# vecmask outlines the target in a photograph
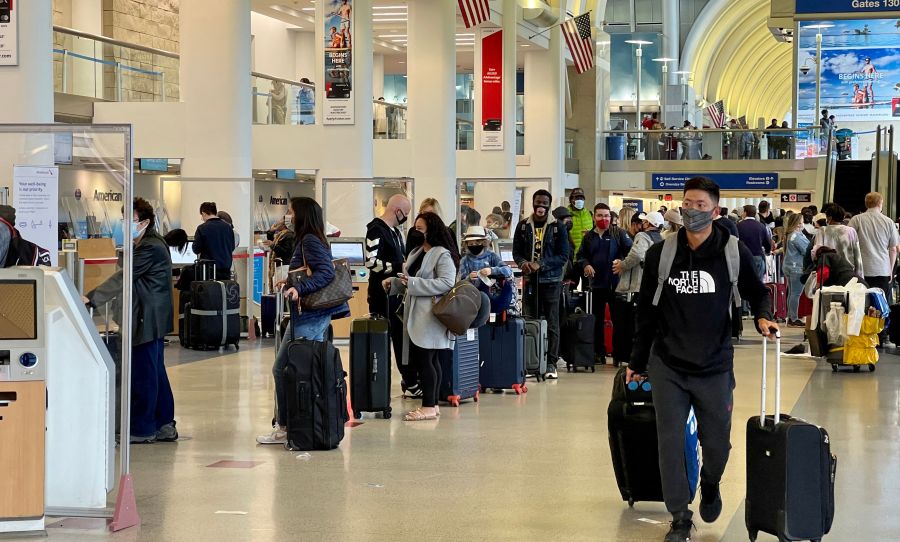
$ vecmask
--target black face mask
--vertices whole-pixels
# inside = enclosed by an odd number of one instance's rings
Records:
[[[397,217],[398,225],[402,225],[403,224],[407,221],[408,217],[408,215],[403,215],[401,211],[396,211],[395,215],[396,219]],[[401,216],[397,216],[398,213]]]
[[[467,248],[468,252],[474,256],[478,256],[479,255],[483,252],[485,247],[482,245],[477,245],[473,246],[467,246]]]
[[[425,240],[425,235],[416,229],[413,229],[408,232],[407,241],[407,248],[410,249],[419,247],[423,245]]]

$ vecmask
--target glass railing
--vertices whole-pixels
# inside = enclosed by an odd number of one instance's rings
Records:
[[[475,147],[475,137],[474,124],[471,120],[457,116],[456,121],[456,145],[457,150],[473,150]]]
[[[315,89],[313,84],[304,82],[293,81],[259,73],[251,72],[252,88],[252,116],[254,124],[271,125],[302,125],[315,124]]]
[[[713,129],[614,131],[604,132],[605,139],[603,158],[608,160],[788,160],[824,156],[829,135],[824,135],[818,126],[801,129],[759,129],[755,130],[741,129]]]
[[[88,97],[99,100],[114,101],[179,101],[178,79],[179,59],[177,54],[157,49],[130,44],[109,38],[61,27],[54,27],[54,92]]]
[[[373,100],[373,137],[376,139],[407,139],[407,116],[408,110],[407,106],[395,104],[380,100]]]

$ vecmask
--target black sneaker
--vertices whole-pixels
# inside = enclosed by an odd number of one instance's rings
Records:
[[[418,384],[414,384],[416,385],[408,386],[405,392],[405,397],[412,398],[421,398],[423,395],[423,391]]]
[[[801,343],[796,345],[790,349],[784,352],[785,354],[794,355],[803,355],[807,353],[806,347],[805,343]]]
[[[595,364],[602,365],[606,365],[606,360],[605,356],[603,356],[595,355]]]
[[[716,521],[720,515],[722,510],[722,501],[719,488],[719,484],[709,484],[701,482],[700,486],[701,492],[701,500],[699,509],[702,520],[707,523],[712,523]]]
[[[670,529],[663,542],[690,542],[691,538],[691,534],[695,524],[690,520],[678,520],[671,523]]]

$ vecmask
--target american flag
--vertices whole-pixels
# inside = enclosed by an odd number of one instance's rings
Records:
[[[589,70],[594,67],[594,52],[591,31],[590,13],[585,13],[567,21],[562,26],[562,31],[574,62],[577,74],[581,74]]]
[[[458,0],[459,8],[465,28],[471,28],[479,25],[490,18],[490,13],[489,0]]]
[[[708,106],[706,110],[712,122],[714,128],[722,128],[725,123],[725,117],[724,102],[720,100],[715,103]]]

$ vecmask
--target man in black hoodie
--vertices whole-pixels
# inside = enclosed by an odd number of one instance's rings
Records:
[[[684,457],[684,428],[692,405],[696,415],[703,454],[700,513],[703,520],[710,523],[719,517],[722,507],[719,484],[729,456],[734,380],[731,317],[741,317],[735,306],[735,293],[727,253],[736,246],[739,256],[739,272],[735,269],[738,294],[749,302],[761,333],[769,336],[779,330],[772,317],[768,291],[755,272],[750,251],[713,220],[713,213],[718,213],[719,186],[707,178],[695,177],[685,184],[682,213],[685,228],[677,236],[677,247],[667,276],[661,284],[658,279],[665,243],[657,243],[647,251],[641,286],[642,293],[637,309],[637,326],[630,366],[626,373],[626,381],[640,380],[649,369],[656,409],[660,469],[665,503],[674,520],[665,542],[689,541],[693,527],[689,488]],[[663,286],[658,300],[654,299],[659,283]]]

